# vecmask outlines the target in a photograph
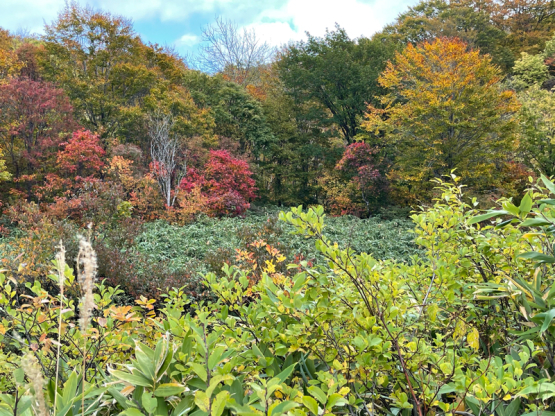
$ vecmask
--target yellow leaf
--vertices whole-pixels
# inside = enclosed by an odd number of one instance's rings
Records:
[[[467,341],[470,347],[476,350],[479,348],[479,334],[478,329],[474,328],[468,333],[467,337]]]

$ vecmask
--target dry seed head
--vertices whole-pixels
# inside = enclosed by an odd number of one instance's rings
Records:
[[[47,416],[47,413],[43,390],[45,384],[41,369],[37,359],[32,353],[29,353],[22,358],[21,364],[24,371],[29,379],[34,391],[34,406],[36,409],[35,414],[42,416]]]
[[[59,250],[56,255],[55,258],[57,265],[58,282],[60,287],[63,291],[63,287],[65,280],[65,268],[66,264],[65,259],[65,252],[66,254],[65,248],[62,242],[60,239]]]
[[[82,334],[85,332],[89,324],[93,309],[95,306],[94,302],[93,289],[97,266],[97,258],[90,242],[83,238],[80,239],[79,246],[79,251],[77,259],[78,275],[78,280],[82,290],[83,296],[81,300],[80,326]]]

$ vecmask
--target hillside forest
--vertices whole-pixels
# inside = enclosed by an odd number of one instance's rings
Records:
[[[422,0],[370,37],[351,38],[339,23],[320,37],[307,33],[304,39],[277,48],[222,16],[202,29],[202,46],[192,55],[182,56],[172,47],[143,41],[128,18],[69,2],[40,34],[0,30],[0,416],[220,416],[224,415],[307,416],[337,415],[362,416],[555,416],[555,3],[547,0]]]

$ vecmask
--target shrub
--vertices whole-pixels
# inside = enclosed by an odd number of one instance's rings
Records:
[[[204,282],[215,296],[214,302],[190,305],[181,289],[171,289],[155,314],[155,300],[140,298],[136,307],[113,305],[115,291],[98,284],[94,301],[98,307],[87,325],[79,324],[86,306],[47,292],[39,283],[25,285],[26,296],[18,296],[18,282],[0,274],[0,300],[2,315],[0,337],[3,359],[0,363],[8,393],[0,395],[1,408],[12,414],[18,397],[34,414],[43,414],[58,401],[77,415],[84,404],[88,411],[107,414],[179,414],[187,408],[191,414],[234,415],[301,415],[379,413],[396,415],[465,414],[479,416],[500,408],[495,414],[548,414],[553,409],[555,326],[553,307],[555,253],[552,244],[555,221],[555,184],[543,176],[523,198],[518,207],[509,200],[499,200],[502,209],[480,213],[474,204],[466,204],[457,177],[452,185],[437,180],[441,195],[433,206],[413,216],[416,239],[425,252],[408,262],[382,261],[333,243],[324,233],[325,217],[323,208],[294,209],[279,216],[300,236],[313,239],[322,259],[312,264],[302,261],[289,267],[291,274],[281,275],[268,267],[256,282],[249,279],[250,271],[225,266],[222,277],[208,273]],[[71,270],[56,263],[55,283],[65,276],[68,290],[77,286]]]
[[[102,169],[104,165],[102,158],[106,153],[101,146],[100,137],[86,130],[81,130],[73,133],[72,137],[66,142],[59,144],[62,149],[58,152],[57,159],[57,165],[61,172],[69,173],[81,177],[85,177],[92,176],[99,173]]]
[[[209,161],[205,164],[203,171],[199,172],[193,168],[189,170],[187,175],[181,183],[181,187],[186,191],[190,192],[197,187],[201,189],[206,201],[209,214],[214,216],[233,215],[243,215],[250,206],[249,201],[256,196],[255,182],[247,162],[234,158],[225,150],[210,151]]]

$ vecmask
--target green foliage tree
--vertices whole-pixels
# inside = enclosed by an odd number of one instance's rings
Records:
[[[213,133],[221,138],[230,139],[238,145],[237,151],[243,154],[250,154],[257,158],[264,153],[269,145],[274,139],[273,135],[266,122],[265,117],[259,102],[250,95],[241,86],[226,80],[220,75],[212,77],[197,71],[188,71],[183,78],[183,84],[190,92],[195,103],[199,108],[207,111],[213,121]]]
[[[533,55],[523,52],[520,59],[516,61],[513,70],[513,79],[515,88],[522,89],[534,85],[542,85],[549,77],[549,72],[548,67],[545,63],[545,58],[543,54]]]
[[[377,103],[376,99],[383,91],[377,80],[386,63],[393,55],[395,48],[394,43],[362,38],[356,40],[350,39],[345,30],[337,26],[334,31],[328,31],[324,37],[320,38],[309,35],[307,41],[302,41],[287,48],[278,62],[279,75],[288,93],[298,103],[307,103],[313,101],[326,109],[326,113],[317,113],[314,121],[324,127],[334,124],[347,144],[351,144],[359,130],[359,121],[368,103]]]
[[[264,160],[260,163],[259,182],[258,188],[268,191],[260,193],[260,197],[281,205],[311,204],[319,202],[319,188],[318,179],[326,168],[332,168],[341,153],[338,146],[333,143],[332,136],[335,130],[325,129],[321,121],[327,117],[323,107],[312,100],[304,101],[299,97],[292,96],[279,76],[277,64],[266,71],[263,77],[262,92],[259,98],[268,123],[276,139],[268,147]]]

